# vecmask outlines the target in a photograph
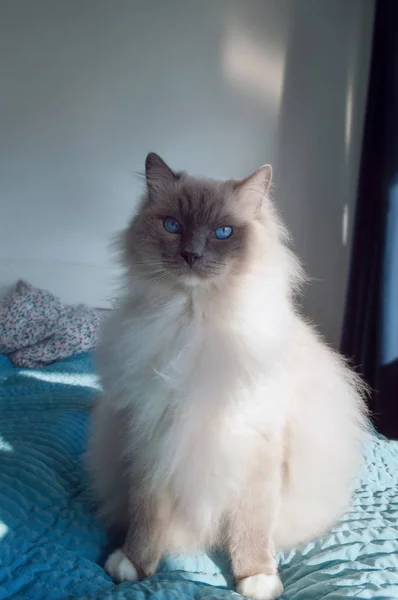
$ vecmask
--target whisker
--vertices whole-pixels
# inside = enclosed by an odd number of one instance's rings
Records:
[[[163,266],[164,264],[164,262],[163,261],[155,262],[143,261],[139,262],[135,261],[132,264],[135,266],[149,266],[147,267],[156,266]]]
[[[154,276],[153,278],[149,279],[149,282],[152,283],[158,282],[167,277],[168,273],[166,270],[162,269],[162,271],[161,271]]]

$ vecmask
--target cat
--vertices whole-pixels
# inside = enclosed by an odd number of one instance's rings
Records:
[[[272,600],[283,592],[274,554],[321,535],[341,516],[350,503],[353,484],[360,458],[361,442],[368,427],[362,382],[299,314],[296,297],[304,277],[300,265],[289,246],[289,238],[269,193],[272,171],[267,164],[243,180],[214,181],[174,171],[154,152],[145,158],[146,194],[121,240],[127,280],[119,303],[104,329],[99,349],[99,361],[103,392],[94,410],[88,459],[102,519],[113,529],[125,532],[124,545],[110,555],[104,568],[116,581],[133,580],[154,574],[162,554],[224,548],[229,552],[237,591],[254,600]]]

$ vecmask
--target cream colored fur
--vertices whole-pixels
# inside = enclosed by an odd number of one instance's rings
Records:
[[[109,525],[128,529],[134,512],[147,520],[145,528],[153,532],[148,536],[134,531],[126,541],[124,552],[110,558],[109,571],[118,579],[135,579],[133,563],[147,575],[154,571],[160,554],[171,551],[191,551],[226,545],[231,553],[239,591],[264,600],[278,596],[283,591],[273,561],[273,551],[291,547],[324,533],[342,514],[350,502],[353,481],[360,456],[360,442],[367,425],[359,380],[296,311],[291,291],[302,275],[297,262],[286,245],[285,235],[268,197],[264,199],[264,217],[250,223],[251,246],[243,272],[227,271],[220,280],[183,286],[170,277],[153,281],[130,263],[127,286],[119,305],[104,329],[99,353],[104,393],[95,408],[89,457],[94,486],[101,503],[101,515]],[[250,194],[260,194],[260,187],[252,186]],[[126,570],[127,555],[132,568]]]

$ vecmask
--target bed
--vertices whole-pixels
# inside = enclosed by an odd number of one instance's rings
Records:
[[[165,558],[155,576],[142,582],[115,585],[103,570],[103,563],[110,544],[105,531],[96,519],[84,471],[82,457],[85,447],[90,409],[99,388],[90,355],[80,355],[38,370],[17,369],[4,357],[0,356],[0,599],[8,598],[29,600],[78,598],[174,600],[240,598],[232,589],[227,559],[220,555],[186,557],[172,556]],[[398,597],[398,444],[375,436],[368,440],[364,453],[364,464],[352,505],[340,524],[322,538],[278,557],[281,575],[285,587],[284,600],[342,600],[347,598],[391,600]]]

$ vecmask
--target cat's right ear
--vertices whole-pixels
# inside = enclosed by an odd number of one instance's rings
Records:
[[[249,176],[242,180],[235,182],[235,189],[238,193],[239,202],[242,207],[250,208],[254,216],[259,216],[261,213],[261,208],[264,202],[267,198],[272,179],[272,168],[270,164],[265,164]]]
[[[163,160],[162,158],[155,153],[149,153],[146,158],[145,165],[145,174],[147,186],[149,194],[155,196],[163,193],[169,189],[179,178],[179,175],[172,170]]]

